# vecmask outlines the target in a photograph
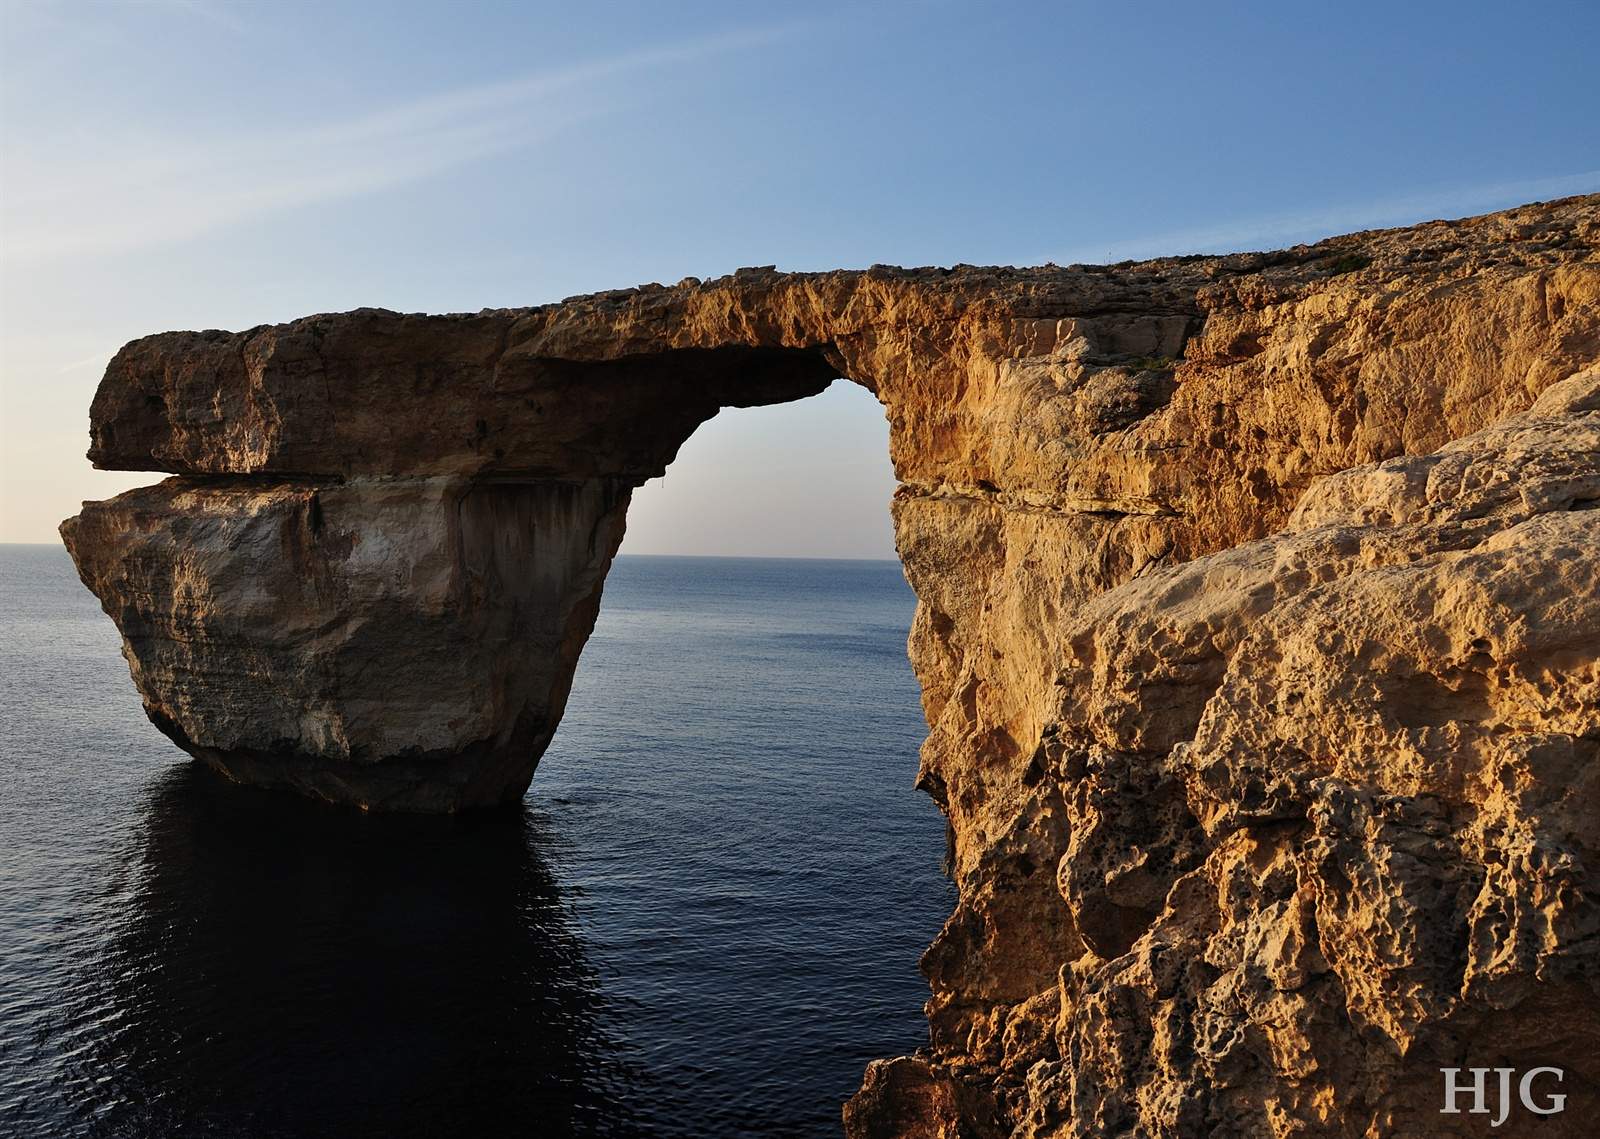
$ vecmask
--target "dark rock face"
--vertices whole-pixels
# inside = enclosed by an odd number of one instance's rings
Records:
[[[560,337],[538,313],[498,312],[471,317],[403,315],[367,310],[241,333],[169,333],[132,342],[113,360],[91,408],[91,462],[104,469],[157,470],[189,475],[268,474],[317,477],[428,476],[576,481],[602,477],[637,484],[660,474],[692,431],[721,408],[790,401],[820,392],[839,372],[815,351],[730,344],[621,358],[610,355],[579,362],[548,354]]]
[[[518,798],[558,720],[634,486],[661,472],[691,431],[720,407],[797,400],[842,375],[873,390],[890,420],[898,550],[920,602],[909,644],[930,729],[918,780],[948,816],[959,907],[921,963],[932,987],[928,1052],[874,1067],[845,1117],[851,1136],[1456,1135],[1439,1111],[1441,1067],[1561,1065],[1568,1110],[1543,1119],[1541,1135],[1587,1135],[1599,1075],[1600,939],[1587,868],[1600,862],[1600,567],[1596,365],[1600,358],[1600,196],[1255,254],[1098,267],[738,274],[467,316],[419,317],[366,310],[238,333],[173,333],[133,342],[112,361],[91,412],[96,464],[175,473],[167,482],[87,507],[62,528],[83,577],[116,621],[151,718],[185,749],[237,778],[377,808],[447,810]]]
[[[150,719],[184,749],[241,782],[285,788],[368,808],[441,811],[519,801],[560,719],[580,651],[593,627],[605,574],[622,538],[631,488],[663,471],[689,433],[723,406],[792,400],[820,392],[838,373],[817,351],[734,344],[580,363],[536,354],[555,339],[542,312],[435,318],[363,311],[242,333],[171,333],[130,343],[111,364],[92,407],[92,459],[102,468],[171,470],[180,476],[87,509],[61,531],[84,576],[118,622]]]
[[[62,529],[85,580],[98,587],[125,637],[130,664],[152,721],[187,751],[238,780],[376,808],[440,811],[519,800],[561,716],[580,649],[594,625],[604,575],[620,541],[629,489],[614,482],[513,484],[413,477],[282,482],[272,479],[173,480],[91,505]]]

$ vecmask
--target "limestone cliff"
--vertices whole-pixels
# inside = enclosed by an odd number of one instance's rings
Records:
[[[1585,1135],[1596,1084],[1600,927],[1585,874],[1599,851],[1600,623],[1596,361],[1600,361],[1600,197],[1254,254],[1092,267],[737,274],[455,318],[364,311],[237,333],[168,334],[131,343],[112,363],[93,406],[91,455],[99,466],[174,472],[168,482],[94,505],[62,528],[83,575],[116,620],[152,719],[190,752],[238,777],[371,805],[439,809],[520,796],[557,721],[633,486],[660,472],[690,431],[720,407],[800,399],[841,374],[875,391],[890,420],[898,549],[920,602],[909,646],[930,728],[919,781],[947,814],[959,906],[922,963],[932,988],[929,1050],[872,1068],[845,1118],[852,1135],[1455,1135],[1484,1117],[1440,1115],[1440,1068],[1563,1066],[1568,1110],[1543,1120],[1538,1134]]]

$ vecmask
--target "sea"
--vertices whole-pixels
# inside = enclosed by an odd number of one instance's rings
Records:
[[[438,817],[372,814],[235,785],[190,761],[145,720],[114,629],[59,547],[0,545],[0,1136],[40,1136],[841,1136],[840,1106],[859,1086],[866,1062],[924,1046],[926,986],[915,964],[956,902],[941,872],[945,826],[930,799],[912,788],[924,725],[904,646],[915,602],[896,562],[620,556],[560,728],[520,808]]]

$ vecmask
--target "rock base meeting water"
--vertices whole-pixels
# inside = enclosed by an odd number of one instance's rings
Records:
[[[1566,1107],[1544,1119],[1548,1135],[1585,1135],[1600,1081],[1600,915],[1586,874],[1600,857],[1600,550],[1595,433],[1600,355],[1600,195],[1258,253],[1025,269],[966,266],[795,274],[764,268],[470,315],[425,316],[363,310],[239,332],[167,333],[132,342],[112,360],[91,411],[91,457],[100,467],[171,472],[169,481],[87,508],[62,529],[86,582],[116,621],[150,719],[195,757],[239,778],[365,807],[444,811],[517,798],[553,736],[634,486],[663,472],[685,438],[718,408],[794,401],[841,377],[872,390],[889,420],[897,549],[918,603],[908,642],[927,728],[918,780],[946,817],[956,909],[921,961],[930,987],[928,1048],[872,1069],[846,1117],[853,1135],[1445,1135],[1442,1072],[1561,1067]]]

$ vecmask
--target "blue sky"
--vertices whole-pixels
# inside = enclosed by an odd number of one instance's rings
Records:
[[[87,469],[86,407],[107,358],[130,337],[174,328],[239,327],[365,305],[458,312],[770,263],[799,271],[874,264],[1055,263],[1274,247],[1354,229],[1468,214],[1600,188],[1600,4],[432,4],[10,3],[0,6],[3,257],[0,304],[0,541],[46,541],[77,504],[151,479]],[[723,414],[691,440],[665,480],[641,491],[624,551],[891,557],[884,422],[872,398],[839,384],[810,404]]]

